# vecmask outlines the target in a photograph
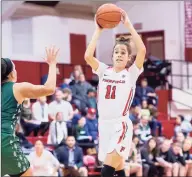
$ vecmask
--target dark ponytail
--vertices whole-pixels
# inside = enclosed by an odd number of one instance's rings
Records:
[[[1,83],[7,80],[8,79],[8,75],[13,71],[13,65],[12,61],[8,58],[1,58]]]

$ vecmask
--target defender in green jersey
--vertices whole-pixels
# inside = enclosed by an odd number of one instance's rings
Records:
[[[53,94],[55,90],[56,84],[56,59],[58,52],[54,47],[46,50],[46,61],[49,65],[49,73],[47,81],[44,85],[34,85],[26,82],[20,83],[16,83],[17,79],[17,74],[14,63],[10,59],[6,58],[1,58],[1,157],[2,163],[1,174],[2,176],[7,174],[13,177],[22,176],[32,176],[32,173],[29,162],[25,156],[22,151],[19,142],[19,138],[15,134],[15,128],[17,120],[18,114],[20,110],[21,105],[25,98],[36,98]]]

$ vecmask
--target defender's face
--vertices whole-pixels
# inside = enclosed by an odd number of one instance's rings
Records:
[[[119,67],[123,68],[123,67],[125,68],[127,64],[130,59],[127,48],[127,46],[123,44],[117,44],[114,49],[113,54],[113,63],[115,67]]]

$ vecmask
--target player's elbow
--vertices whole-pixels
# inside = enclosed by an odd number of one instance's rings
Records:
[[[85,55],[84,58],[87,64],[90,65],[92,64],[93,60],[93,56],[87,55]]]
[[[56,87],[54,86],[46,86],[46,91],[47,95],[53,95],[55,93]]]
[[[89,62],[90,61],[92,57],[86,53],[85,52],[84,58],[86,62]]]
[[[50,89],[49,87],[49,94],[52,95],[55,93],[56,88],[55,87],[51,87]]]

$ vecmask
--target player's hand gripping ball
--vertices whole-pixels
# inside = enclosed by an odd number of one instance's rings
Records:
[[[113,4],[105,4],[101,6],[100,6],[97,11],[96,14],[96,21],[98,25],[102,28],[106,28],[110,29],[116,27],[120,22],[122,17],[121,8],[120,8]]]

